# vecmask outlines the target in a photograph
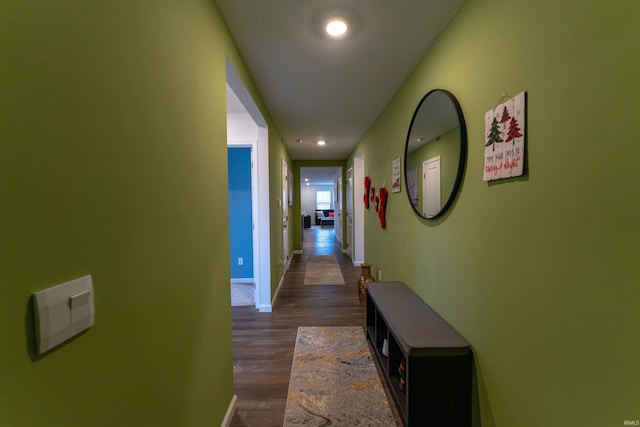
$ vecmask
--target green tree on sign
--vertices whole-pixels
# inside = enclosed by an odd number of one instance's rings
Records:
[[[484,147],[488,146],[493,145],[493,151],[495,151],[495,143],[503,142],[503,141],[500,136],[500,132],[498,127],[498,123],[495,117],[494,116],[491,126],[489,134],[487,136],[487,141]]]

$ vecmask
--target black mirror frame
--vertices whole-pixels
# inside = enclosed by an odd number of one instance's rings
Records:
[[[467,134],[466,125],[461,107],[456,97],[450,91],[443,89],[432,89],[421,100],[415,110],[411,120],[405,144],[404,157],[404,174],[405,188],[408,189],[407,170],[407,157],[412,128],[417,115],[421,107],[425,101],[432,93],[441,92],[445,94],[452,103],[457,113],[460,130],[460,153],[455,181],[448,198],[444,205],[437,214],[431,217],[426,217],[420,212],[412,202],[409,192],[406,191],[408,201],[414,211],[420,218],[428,220],[434,220],[440,218],[452,205],[459,191],[464,175],[466,163],[467,151]]]

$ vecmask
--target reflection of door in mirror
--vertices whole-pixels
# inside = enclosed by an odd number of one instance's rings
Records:
[[[422,171],[422,176],[418,183],[417,194],[421,196],[414,204],[417,210],[426,218],[431,218],[440,213],[443,204],[442,195],[445,197],[445,201],[454,186],[458,167],[459,155],[459,147],[460,129],[457,127],[436,138],[423,144],[413,152],[409,153],[407,161],[407,167],[411,169],[416,168]],[[426,197],[427,193],[424,184],[426,171],[423,165],[435,158],[439,158],[438,173],[438,209],[427,214]]]
[[[423,214],[426,218],[432,218],[440,212],[441,206],[441,192],[440,183],[441,179],[440,168],[440,155],[424,162],[423,165],[423,195],[422,200],[424,201]]]
[[[440,217],[452,203],[462,179],[466,156],[466,130],[461,109],[454,96],[446,90],[437,89],[429,92],[421,101],[416,109],[410,125],[405,146],[405,180],[408,190],[408,198],[414,211],[422,218],[431,219]],[[438,159],[436,164],[434,159]]]

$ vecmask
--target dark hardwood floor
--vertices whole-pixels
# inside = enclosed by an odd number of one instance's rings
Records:
[[[293,355],[298,326],[365,326],[365,307],[359,303],[357,282],[361,272],[360,267],[354,267],[350,258],[342,252],[334,238],[333,227],[314,227],[304,230],[303,253],[294,255],[279,291],[271,313],[261,313],[251,307],[232,307],[234,374],[235,393],[237,397],[237,411],[231,423],[232,427],[253,427],[282,426],[284,418]],[[306,265],[309,255],[323,255],[336,254],[346,285],[307,286],[303,284]],[[399,419],[391,398],[387,395],[395,416]]]

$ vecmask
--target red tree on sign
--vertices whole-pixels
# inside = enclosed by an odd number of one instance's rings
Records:
[[[511,116],[510,116],[507,108],[505,104],[503,111],[501,119],[499,123],[504,123],[511,119]]]
[[[522,135],[520,132],[520,128],[518,127],[518,123],[516,119],[512,118],[511,122],[509,124],[509,130],[507,136],[506,142],[512,141],[512,144],[515,144],[515,138],[522,137]]]

